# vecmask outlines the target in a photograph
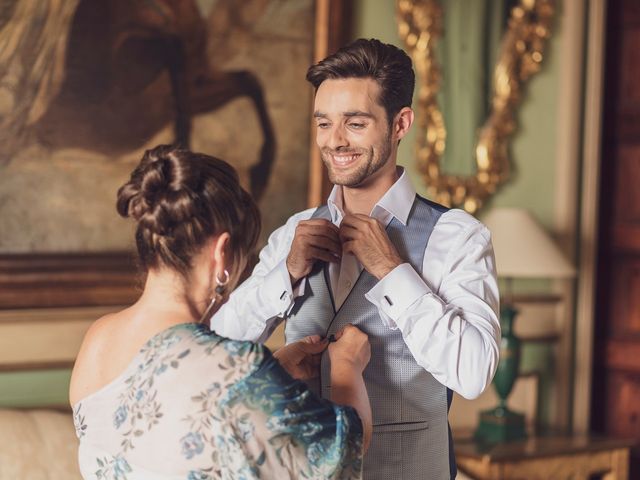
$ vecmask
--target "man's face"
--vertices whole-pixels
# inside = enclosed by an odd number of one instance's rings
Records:
[[[332,183],[349,187],[358,187],[374,179],[377,173],[384,171],[384,167],[396,169],[389,160],[393,146],[393,141],[385,110],[379,102],[380,86],[372,79],[349,78],[325,80],[318,88],[315,98],[314,116],[317,128],[316,139]]]

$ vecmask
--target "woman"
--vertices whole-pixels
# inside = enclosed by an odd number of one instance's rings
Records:
[[[235,171],[222,160],[161,145],[148,152],[118,193],[117,212],[137,220],[136,241],[141,267],[148,274],[142,295],[133,306],[95,321],[85,337],[73,371],[70,393],[79,444],[80,469],[85,478],[146,479],[211,479],[360,478],[363,451],[371,435],[371,413],[361,374],[370,356],[367,337],[354,326],[343,330],[334,344],[313,336],[272,353],[262,345],[226,339],[212,332],[207,323],[235,285],[258,238],[259,212],[248,194],[240,187]],[[327,347],[332,365],[332,403],[315,397],[300,380],[315,374],[319,354]]]

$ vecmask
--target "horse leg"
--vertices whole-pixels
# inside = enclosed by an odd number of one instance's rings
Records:
[[[267,109],[262,88],[258,80],[254,75],[247,71],[236,72],[238,76],[244,84],[247,92],[253,102],[256,109],[263,134],[263,143],[259,162],[250,169],[250,179],[252,192],[258,199],[262,197],[266,188],[268,179],[270,178],[276,147],[275,136],[269,115]]]
[[[174,103],[174,116],[175,143],[180,146],[188,149],[190,144],[191,124],[191,112],[189,106],[189,90],[188,77],[185,68],[186,62],[183,42],[177,37],[170,36],[164,38],[167,66],[169,72]]]
[[[213,77],[199,77],[193,81],[197,86],[191,90],[190,112],[195,113],[211,111],[219,108],[237,97],[246,96],[251,99],[256,110],[263,135],[263,141],[258,162],[250,168],[250,190],[255,199],[259,200],[265,192],[272,168],[275,155],[276,143],[274,131],[266,105],[262,87],[258,79],[250,71],[217,72]]]

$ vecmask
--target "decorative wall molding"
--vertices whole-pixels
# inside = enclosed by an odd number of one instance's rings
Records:
[[[108,313],[122,309],[122,305],[75,308],[0,310],[0,372],[14,371],[59,369],[72,367],[81,343],[86,331],[94,321]]]
[[[79,306],[119,305],[132,303],[140,292],[138,288],[139,281],[132,255],[124,252],[77,254],[0,254],[0,309],[37,308],[46,308]]]
[[[351,40],[351,29],[353,14],[353,7],[352,2],[344,2],[340,0],[316,0],[316,21],[314,59],[314,63],[318,62],[337,50]],[[311,133],[309,156],[310,160],[309,171],[308,207],[316,207],[325,202],[330,192],[332,187],[322,161],[319,150],[315,141],[315,123],[310,115]],[[314,98],[312,97],[311,111],[313,111]]]
[[[573,420],[572,425],[574,433],[585,433],[589,431],[590,421],[592,378],[592,369],[596,268],[596,258],[598,243],[598,236],[600,192],[600,162],[602,109],[606,11],[606,0],[592,0],[589,4],[587,21],[588,35],[587,34],[584,103],[584,120],[582,140],[582,166],[580,208],[579,212],[580,224],[579,236],[580,240],[580,255],[578,261],[579,274],[577,287],[574,371],[573,394]]]

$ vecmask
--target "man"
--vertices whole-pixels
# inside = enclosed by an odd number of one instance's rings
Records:
[[[372,356],[364,374],[373,414],[373,438],[364,463],[364,479],[454,478],[456,473],[447,415],[453,390],[467,398],[477,397],[490,382],[497,366],[500,331],[497,315],[498,297],[493,253],[489,232],[480,222],[461,210],[450,210],[417,196],[404,170],[396,166],[397,146],[413,122],[412,97],[415,80],[410,58],[400,49],[377,41],[359,39],[310,68],[306,77],[316,88],[314,116],[317,128],[316,139],[334,188],[325,206],[300,212],[272,234],[252,275],[235,293],[212,323],[214,329],[225,336],[263,341],[283,318],[287,343],[312,334],[329,337],[351,322],[369,335]],[[326,398],[330,393],[328,356],[323,354],[320,377],[314,387]]]

